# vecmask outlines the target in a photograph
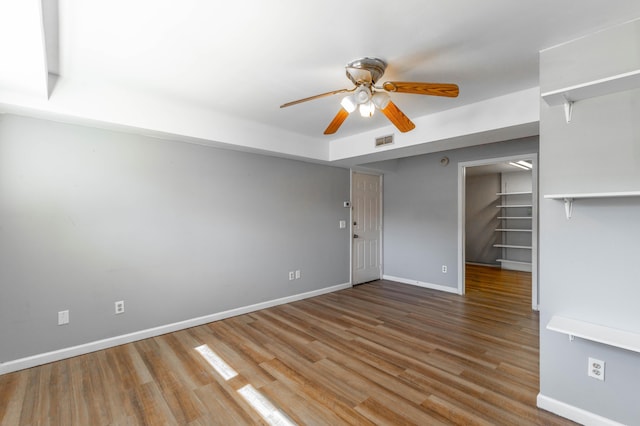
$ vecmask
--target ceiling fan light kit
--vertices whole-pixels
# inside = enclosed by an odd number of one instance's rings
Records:
[[[359,107],[359,111],[362,117],[370,117],[374,114],[375,108],[374,104],[370,101],[368,101],[368,102],[360,104]]]
[[[381,87],[375,85],[386,69],[387,63],[381,59],[364,57],[348,63],[345,67],[347,77],[356,86],[352,89],[341,89],[286,103],[279,107],[283,108],[316,99],[342,93],[349,93],[340,101],[341,107],[337,114],[326,129],[324,134],[334,134],[350,114],[358,108],[362,117],[371,117],[378,108],[396,127],[400,132],[407,132],[415,128],[415,124],[392,102],[388,92],[450,97],[457,97],[459,92],[458,86],[454,84],[413,82],[384,82]]]
[[[390,96],[385,92],[376,92],[372,97],[372,101],[376,108],[382,110],[386,108],[390,101]]]

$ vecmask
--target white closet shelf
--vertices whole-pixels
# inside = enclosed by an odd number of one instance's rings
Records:
[[[493,247],[500,248],[504,248],[523,249],[532,249],[532,247],[530,246],[515,245],[505,244],[494,244]]]
[[[636,197],[640,197],[640,191],[628,191],[624,192],[611,192],[589,193],[578,193],[556,194],[543,195],[545,199],[562,200],[565,204],[565,211],[567,220],[571,218],[573,207],[573,201],[576,199],[594,199],[615,198]]]
[[[629,72],[619,74],[605,78],[600,79],[543,93],[542,92],[541,96],[549,106],[553,106],[564,105],[565,109],[566,121],[570,123],[573,106],[575,102],[612,93],[640,88],[640,70],[634,70]]]
[[[495,194],[499,196],[520,195],[532,195],[532,191],[525,191],[521,192],[501,192]]]
[[[521,261],[512,260],[506,259],[497,259],[495,260],[501,263],[509,263],[525,265],[529,265],[533,264],[531,262]]]
[[[525,271],[531,271],[533,254],[532,250],[533,232],[532,212],[534,204],[532,186],[525,185],[523,180],[506,178],[502,176],[500,189],[496,194],[499,198],[496,207],[500,209],[498,215],[498,223],[495,227],[495,231],[498,235],[497,240],[493,246],[502,252],[496,262],[500,263],[502,268]],[[526,219],[530,222],[521,222]],[[515,220],[519,220],[516,225]]]
[[[552,317],[546,327],[549,330],[569,335],[570,340],[576,337],[620,348],[636,352],[640,352],[640,333],[637,333],[600,325],[556,315]]]

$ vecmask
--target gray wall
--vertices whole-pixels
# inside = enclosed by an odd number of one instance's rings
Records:
[[[499,222],[497,218],[499,211],[496,207],[499,203],[499,198],[496,194],[501,191],[500,173],[466,176],[465,205],[465,231],[466,235],[465,244],[465,257],[467,262],[494,265],[500,265],[496,260],[501,257],[501,249],[492,246],[498,241],[498,236],[495,231]]]
[[[547,322],[556,314],[624,330],[640,333],[640,248],[640,198],[628,198],[575,201],[572,219],[565,219],[563,202],[540,198],[540,209],[540,383],[542,395],[625,424],[637,424],[640,420],[640,354],[580,339],[570,342],[566,335],[546,330]],[[540,194],[619,191],[640,191],[640,89],[576,102],[571,123],[566,124],[562,106],[551,107],[541,103],[540,170]],[[640,23],[636,22],[542,52],[540,56],[542,92],[582,83],[628,71],[630,60],[640,65]],[[606,362],[604,383],[587,377],[587,360],[590,356]]]
[[[457,289],[458,229],[458,163],[463,162],[537,152],[538,146],[538,137],[531,137],[522,139],[413,157],[397,160],[397,170],[384,174],[384,274],[410,280]],[[441,166],[440,159],[445,155],[451,159],[447,167]],[[448,273],[444,274],[440,271],[443,264],[448,266]]]
[[[349,172],[343,169],[278,158],[217,149],[9,115],[3,115],[0,124],[0,363],[15,359],[301,293],[349,282],[349,232],[338,228],[338,221],[350,219],[342,203],[349,198]],[[57,327],[57,311],[70,309],[70,325]],[[114,301],[124,299],[126,304],[126,314],[114,316]],[[303,278],[289,282],[287,272],[298,268]]]

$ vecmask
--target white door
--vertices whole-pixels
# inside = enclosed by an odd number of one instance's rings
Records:
[[[353,275],[352,284],[358,284],[382,278],[381,277],[381,176],[358,173],[354,172],[352,176],[353,239]]]

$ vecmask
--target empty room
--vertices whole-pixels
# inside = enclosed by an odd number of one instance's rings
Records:
[[[572,425],[640,425],[640,281],[640,225],[640,3],[635,0],[452,1],[246,2],[181,1],[3,0],[0,4],[0,425],[402,425]]]

